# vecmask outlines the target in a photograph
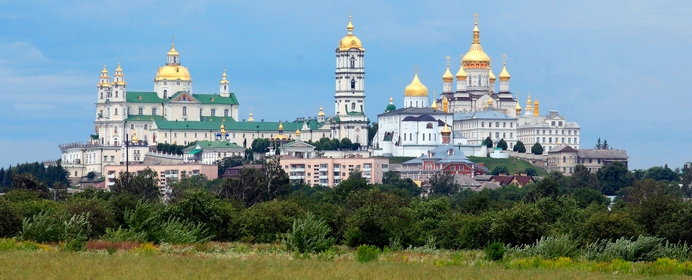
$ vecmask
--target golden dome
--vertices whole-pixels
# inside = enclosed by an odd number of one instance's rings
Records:
[[[476,17],[475,21],[475,25],[473,31],[473,42],[468,52],[463,56],[462,61],[463,67],[469,69],[469,68],[480,69],[486,69],[490,67],[490,58],[483,50],[480,44],[480,38],[478,25],[477,12],[474,16]]]
[[[454,78],[451,73],[449,67],[449,62],[450,58],[448,55],[446,58],[447,61],[446,66],[446,70],[442,77],[443,82],[452,82]]]
[[[171,50],[166,54],[169,56],[179,56],[179,53],[175,50],[174,45],[174,43],[172,43],[172,45]]]
[[[136,137],[136,132],[133,132],[133,136],[131,137],[131,141],[133,142],[137,142],[138,140],[137,135]]]
[[[222,76],[222,81],[221,79],[220,84],[229,84],[229,83],[226,78],[227,76],[225,68]]]
[[[461,65],[459,70],[456,74],[457,81],[458,80],[465,80],[467,79],[467,75],[463,68],[463,65]]]
[[[451,132],[446,123],[445,124],[445,125],[441,131],[442,136],[443,135],[447,135],[451,134]]]
[[[104,64],[103,70],[101,72],[102,74],[106,74],[107,75],[108,74],[108,70],[106,69],[106,65]]]
[[[404,96],[410,97],[423,96],[427,97],[428,95],[428,90],[426,86],[421,83],[418,77],[417,73],[416,73],[411,83],[407,86],[406,85]]]
[[[167,65],[159,68],[155,80],[157,81],[166,79],[167,80],[177,80],[179,79],[185,81],[189,81],[191,80],[189,71],[186,67],[180,66],[171,65]]]
[[[281,131],[284,129],[284,128],[281,121],[280,120],[278,130]]]
[[[254,114],[250,113],[247,121],[249,122],[253,122],[255,121],[253,117],[253,115]]]
[[[432,109],[437,110],[438,108],[438,107],[437,103],[434,99],[431,106]]]
[[[499,76],[501,82],[502,81],[509,81],[510,79],[510,75],[507,70],[506,67],[506,63],[507,62],[503,63],[503,68]]]
[[[324,117],[325,115],[325,114],[322,107],[320,107],[320,110],[318,114],[319,117]]]
[[[349,16],[349,23],[347,27],[347,31],[348,29],[347,35],[340,40],[338,49],[341,51],[345,51],[354,48],[356,48],[362,51],[364,51],[364,49],[360,40],[360,39],[353,35],[353,26],[351,16]]]
[[[537,98],[536,98],[534,103],[533,114],[535,116],[539,116],[539,103]]]
[[[516,108],[515,106],[516,110],[516,114],[519,115],[520,115],[522,109],[521,108],[521,107],[518,102],[518,98],[517,96]]]
[[[122,76],[122,69],[120,65],[120,63],[118,63],[118,65],[115,71],[116,71],[116,75],[114,76]],[[120,73],[120,74],[117,73],[121,72]]]
[[[489,71],[489,80],[491,83],[496,81],[496,77],[493,72],[491,68]]]
[[[538,106],[539,104],[539,102],[537,98],[536,98],[534,102],[534,106]]]
[[[492,106],[493,102],[493,99],[491,98],[489,98],[487,102],[489,106]]]
[[[295,135],[298,136],[302,133],[301,132],[299,129],[296,129]]]
[[[530,92],[529,91],[527,98],[526,105],[529,106],[532,104],[530,96]]]

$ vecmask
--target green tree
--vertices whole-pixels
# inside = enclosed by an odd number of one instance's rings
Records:
[[[340,145],[339,145],[342,150],[353,150],[353,144],[350,139],[346,138],[343,138],[340,143]]]
[[[597,176],[602,188],[602,192],[606,195],[615,195],[619,191],[629,186],[633,183],[634,179],[633,175],[628,171],[626,166],[622,162],[616,161],[602,168],[597,172]]]
[[[371,146],[378,130],[378,123],[374,122],[375,123],[370,123],[372,124],[368,126],[368,145]]]
[[[652,179],[647,179],[643,181],[636,181],[627,191],[625,198],[627,205],[634,220],[644,227],[647,233],[651,235],[655,235],[663,220],[669,216],[671,212],[676,212],[680,206],[681,198],[672,194],[667,191],[664,182],[656,181]]]
[[[509,169],[504,165],[500,164],[496,166],[495,166],[492,171],[491,174],[494,175],[498,175],[502,174],[509,175]]]
[[[522,141],[516,141],[518,142],[514,145],[513,150],[514,151],[521,153],[525,153],[526,151],[526,149]]]
[[[586,242],[595,242],[601,240],[609,240],[613,241],[622,237],[629,238],[636,237],[643,233],[643,232],[640,226],[624,212],[615,212],[611,213],[603,212],[597,212],[589,217],[584,224],[581,235]]]
[[[35,192],[39,193],[41,198],[50,198],[48,186],[44,183],[37,180],[32,174],[28,173],[15,173],[11,175],[12,177],[12,189],[24,189]]]
[[[280,197],[289,193],[290,189],[290,181],[288,176],[281,167],[279,157],[268,161],[263,164],[261,169],[247,168],[242,170],[239,178],[229,179],[217,189],[215,191],[219,197],[226,198],[235,199],[242,202],[248,207],[260,202],[271,200]]]
[[[542,198],[549,198],[555,201],[561,193],[559,189],[559,185],[556,181],[549,177],[545,177],[537,183],[535,188],[530,190],[525,198],[526,202],[536,202]]]
[[[406,207],[406,201],[401,197],[391,193],[384,193],[377,190],[360,190],[350,194],[346,202],[345,211],[347,216],[345,225],[346,229],[344,235],[345,243],[350,246],[355,247],[363,244],[374,245],[382,248],[390,244],[390,241],[398,238],[403,246],[414,245],[420,245],[415,244],[420,233],[415,228],[415,212]]]
[[[401,179],[398,172],[393,171],[389,171],[383,174],[382,185],[390,185],[397,189],[405,190],[411,197],[416,197],[420,195],[420,188],[409,178]]]
[[[239,216],[239,233],[242,241],[256,243],[272,243],[280,240],[281,234],[286,233],[292,226],[294,219],[301,218],[305,216],[305,212],[297,203],[290,201],[277,201],[276,200],[258,203],[244,211]]]
[[[217,163],[218,169],[218,176],[221,177],[224,173],[227,168],[229,168],[243,165],[249,162],[244,157],[240,156],[233,156],[231,157],[226,157],[221,160],[220,159]]]
[[[681,179],[682,185],[682,189],[683,191],[686,195],[689,198],[692,193],[692,163],[688,162],[683,165]]]
[[[586,208],[588,206],[593,203],[600,204],[605,204],[609,202],[608,198],[604,196],[601,192],[593,189],[587,188],[578,188],[574,191],[573,196],[576,201],[578,206],[582,208]]]
[[[588,188],[594,190],[601,191],[600,183],[596,175],[590,171],[583,165],[575,165],[574,172],[570,179],[568,185],[568,189],[572,191],[581,188]]]
[[[542,146],[537,142],[532,146],[531,151],[532,153],[536,155],[540,155],[543,154],[544,150]]]
[[[547,232],[547,227],[542,212],[533,204],[527,204],[519,203],[510,209],[506,209],[497,213],[493,221],[490,229],[490,233],[493,238],[507,244],[520,245],[533,243]]]
[[[372,186],[368,184],[367,179],[363,178],[360,172],[357,171],[350,174],[348,179],[340,182],[334,189],[334,195],[339,201],[343,201],[352,193],[361,190],[366,190],[371,188]]]
[[[483,143],[481,144],[486,145],[487,148],[492,148],[493,146],[493,141],[490,137],[489,135],[483,142]]]
[[[167,210],[175,217],[184,220],[196,223],[201,223],[206,230],[218,240],[229,241],[233,235],[230,231],[235,226],[236,218],[235,210],[230,204],[222,202],[221,200],[201,189],[189,189]]]
[[[680,179],[678,173],[670,169],[667,164],[663,167],[652,167],[647,170],[644,179],[652,179],[658,181],[666,181],[670,182],[675,181],[679,181]]]
[[[159,201],[160,198],[158,174],[151,169],[148,168],[137,174],[122,172],[119,175],[115,180],[113,187],[110,190],[116,194],[126,193],[134,196],[135,198],[153,202],[155,201]]]
[[[269,139],[263,138],[257,138],[256,140],[255,138],[251,144],[251,148],[254,153],[258,153],[263,154],[269,151],[269,148],[270,144]]]
[[[454,175],[447,173],[436,173],[429,181],[431,193],[436,194],[447,196],[452,196],[459,192],[459,185],[455,183]]]
[[[498,142],[497,147],[502,149],[503,150],[507,150],[508,146],[507,142],[503,139],[502,139]]]
[[[528,176],[538,176],[538,171],[535,167],[531,166],[528,166],[524,171],[524,173]]]

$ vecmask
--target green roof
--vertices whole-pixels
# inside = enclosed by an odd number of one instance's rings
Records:
[[[181,90],[170,97],[170,99],[166,100],[159,98],[156,92],[127,92],[126,98],[127,102],[138,103],[166,103],[183,93]],[[201,104],[209,104],[232,105],[238,105],[239,103],[234,93],[230,93],[230,97],[223,97],[218,94],[192,94],[193,98],[197,99]]]
[[[153,116],[159,130],[212,130],[214,131],[219,130],[222,123],[223,122],[226,131],[267,131],[271,132],[278,131],[279,122],[236,122],[232,117],[205,117],[200,121],[170,121],[166,120],[162,117],[158,118],[160,116]],[[286,133],[292,133],[297,129],[302,127],[302,122],[282,122],[282,124]],[[145,119],[149,119],[147,115]],[[130,116],[131,118],[137,116]]]
[[[163,103],[168,101],[163,99],[159,98],[156,92],[127,92],[126,95],[126,101],[128,102],[139,103]]]
[[[196,148],[198,144],[199,146],[203,151],[203,149],[218,148],[237,148],[244,149],[244,148],[234,143],[225,141],[196,141],[198,142],[194,145],[187,148],[183,149],[184,152],[191,154],[195,154],[202,150],[196,149],[194,148]]]
[[[230,93],[230,97],[222,97],[218,94],[193,94],[193,97],[198,100],[203,104],[213,104],[234,105],[238,105],[239,103],[234,93]]]
[[[99,135],[97,134],[91,134],[90,137],[91,135],[91,139],[97,140],[99,139]]]

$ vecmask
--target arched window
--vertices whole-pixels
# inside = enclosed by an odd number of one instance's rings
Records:
[[[144,109],[145,108],[141,107],[139,108],[138,109],[138,114],[140,115],[144,115]]]
[[[155,115],[153,116],[157,115],[157,108],[153,107],[155,108],[152,108],[151,113],[152,111],[152,115]]]
[[[351,82],[351,89],[355,89],[355,79],[352,79]]]
[[[131,107],[128,106],[127,109],[127,115],[130,115],[131,113]]]
[[[433,127],[432,123],[427,123],[426,128],[428,129],[432,129]]]
[[[103,92],[100,93],[100,98],[103,99]]]
[[[422,141],[425,141],[425,134],[420,135],[422,136]]]
[[[351,57],[350,62],[350,66],[351,68],[355,68],[355,58],[353,57]]]
[[[144,128],[145,130],[148,129],[148,125],[146,124],[144,124]]]
[[[164,90],[163,93],[163,98],[165,99],[169,98],[167,96],[167,90]]]
[[[211,116],[215,116],[216,110],[217,109],[211,109]]]
[[[352,111],[355,111],[356,104],[354,103],[352,103],[351,108]]]
[[[187,109],[184,105],[184,107],[182,107],[183,116],[187,116]]]
[[[225,86],[224,84],[224,90],[228,89],[227,88],[226,84]]]
[[[563,156],[563,163],[566,163],[566,158],[567,157]]]
[[[229,111],[230,110],[226,109],[224,111],[224,117],[228,117],[229,113]]]

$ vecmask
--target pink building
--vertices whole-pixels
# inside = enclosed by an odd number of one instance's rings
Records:
[[[314,186],[318,185],[334,187],[344,180],[348,179],[352,171],[359,170],[362,174],[363,178],[367,179],[369,183],[381,183],[383,174],[389,170],[389,158],[364,158],[360,157],[348,158],[325,158],[321,157],[311,158],[302,158],[282,156],[280,162],[284,170],[289,176],[291,183],[303,183]]]
[[[160,165],[150,165],[130,164],[128,170],[132,173],[139,173],[147,168],[151,169],[157,173],[159,178],[159,186],[162,187],[166,186],[169,181],[173,180],[177,181],[181,178],[204,174],[209,180],[218,179],[218,166],[211,164],[182,164]],[[114,185],[116,176],[125,171],[127,167],[124,165],[106,165],[104,168],[104,173],[106,177],[106,186],[109,190]]]

